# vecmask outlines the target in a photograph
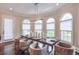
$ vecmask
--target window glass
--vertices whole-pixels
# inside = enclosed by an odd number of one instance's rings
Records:
[[[23,32],[24,37],[26,35],[30,35],[30,21],[27,19],[26,18],[23,22],[22,26]]]
[[[71,38],[72,28],[72,15],[70,13],[66,13],[61,19],[60,30],[61,28],[61,40],[68,41],[66,42],[71,42]]]
[[[49,18],[47,21],[47,37],[50,38],[55,38],[55,30],[54,32],[55,28],[55,20],[53,18]]]
[[[4,37],[5,41],[7,39],[12,39],[13,37],[13,20],[8,18],[5,18],[4,21]]]
[[[39,20],[35,22],[35,32],[42,32],[42,22],[43,21]]]

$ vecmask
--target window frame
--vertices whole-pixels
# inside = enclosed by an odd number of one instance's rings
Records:
[[[30,26],[31,22],[28,20],[30,19],[24,19],[22,22],[22,35],[26,36],[24,35],[30,35],[30,31],[31,27],[30,29],[31,24]],[[25,25],[29,27],[30,28],[25,28],[24,30],[23,26]],[[26,30],[26,34],[24,33]]]
[[[36,20],[34,24],[35,24],[34,30],[35,28],[35,32],[40,33],[38,32],[42,32],[43,23],[42,20],[37,20],[37,22]],[[41,28],[36,27],[36,26],[40,26]]]
[[[72,27],[73,25],[72,25],[72,22],[73,22],[73,17],[72,17],[72,14],[69,13],[64,14],[63,17],[61,18],[61,20],[60,20],[61,40],[66,41],[72,43]],[[71,30],[68,30],[66,29],[66,30],[65,29],[64,30],[61,29],[61,23],[66,22],[66,21],[71,21]],[[70,16],[69,16],[70,18],[69,19],[64,19],[65,16],[68,14],[69,14]],[[71,37],[70,37],[70,40],[68,40],[69,39],[68,37],[70,36],[68,36],[70,32],[71,33],[70,35]],[[64,39],[67,36],[67,38],[66,39]],[[64,34],[66,32],[67,34]],[[62,20],[63,18],[64,20]],[[67,35],[65,36],[65,35]],[[67,34],[68,34],[68,35]]]
[[[12,40],[13,38],[15,36],[13,35],[13,19],[11,18],[6,17],[4,18],[3,23],[4,25],[3,25],[3,30],[4,32],[3,32],[3,38],[4,40],[8,41],[8,40]],[[9,28],[9,32],[8,33],[6,33],[7,31],[5,29],[7,29],[7,27],[6,26],[9,25],[8,29]],[[10,27],[11,27],[11,33],[10,33]],[[10,34],[11,36],[8,36]],[[6,22],[6,21],[8,21]],[[10,23],[12,23],[10,24]],[[6,24],[8,24],[6,25]],[[8,22],[8,23],[7,22]],[[8,34],[8,35],[7,35]]]
[[[55,19],[53,18],[49,18],[46,23],[47,35],[46,34],[47,38],[55,38],[55,24]],[[54,32],[53,36],[52,37],[48,37],[48,31],[50,31]],[[54,25],[53,28],[54,26],[54,28],[50,29],[48,27],[49,24]],[[51,19],[53,20],[51,22],[47,22]]]

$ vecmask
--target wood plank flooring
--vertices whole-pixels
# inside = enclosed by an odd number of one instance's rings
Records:
[[[0,48],[0,55],[15,55],[14,44],[12,43],[5,45],[4,48]],[[79,55],[79,53],[76,53],[76,55]],[[20,55],[21,55],[21,54],[20,53]]]
[[[11,45],[8,45],[4,47],[4,55],[14,55],[15,53],[14,48],[14,44],[9,44]]]

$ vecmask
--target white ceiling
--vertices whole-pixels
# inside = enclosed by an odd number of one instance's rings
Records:
[[[10,11],[9,8],[13,8],[12,12],[16,13],[20,15],[26,16],[29,17],[27,16],[32,16],[36,14],[35,7],[34,3],[0,3],[0,11],[5,12],[3,11],[9,12]],[[57,7],[56,3],[39,3],[38,6],[38,10],[40,15],[47,15],[57,9],[64,5],[65,4],[59,4]]]

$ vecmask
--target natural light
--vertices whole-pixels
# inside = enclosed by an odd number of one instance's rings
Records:
[[[13,37],[13,23],[12,19],[8,18],[5,18],[4,21],[4,38],[5,40],[10,39],[14,38]]]
[[[69,13],[68,13],[64,14],[64,15],[61,19],[60,30],[61,28],[61,40],[68,41],[66,42],[71,42],[71,38],[72,28],[72,15]]]
[[[54,32],[55,28],[55,20],[53,18],[49,18],[47,21],[47,37],[50,38],[55,38],[55,30]]]
[[[23,31],[23,35],[29,35],[30,33],[30,21],[26,19],[23,21],[22,29]]]

